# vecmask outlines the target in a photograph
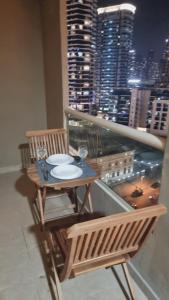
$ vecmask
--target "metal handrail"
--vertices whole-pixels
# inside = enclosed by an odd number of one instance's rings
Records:
[[[116,133],[134,140],[150,146],[162,151],[164,151],[165,150],[166,140],[165,138],[156,136],[152,134],[146,132],[142,132],[136,129],[126,126],[112,122],[102,119],[95,117],[85,113],[80,112],[69,107],[65,107],[65,114],[67,115],[69,114],[79,119],[85,120],[93,123],[94,124],[103,128],[106,128]]]

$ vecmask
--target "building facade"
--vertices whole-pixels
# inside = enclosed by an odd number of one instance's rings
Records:
[[[114,89],[112,93],[111,98],[107,104],[105,101],[100,102],[99,110],[98,114],[101,113],[102,117],[106,119],[123,125],[127,125],[128,127],[129,117],[130,108],[131,96],[131,89]]]
[[[169,90],[165,89],[157,88],[148,89],[144,88],[135,88],[137,89],[132,89],[131,94],[131,99],[129,119],[129,126],[135,128],[141,128],[153,134],[161,135],[166,137],[168,130],[168,121],[169,117],[168,113],[169,105]]]
[[[150,100],[151,90],[141,89],[139,89],[135,88],[137,89],[132,89],[131,94],[130,115],[129,113],[129,127],[136,128],[140,127],[143,128],[147,128],[148,109]]]
[[[139,79],[137,78],[136,69],[136,51],[135,49],[131,49],[129,52],[129,61],[128,76],[128,82],[134,80]]]
[[[67,0],[67,18],[68,40],[68,65],[69,87],[69,101],[70,105],[76,108],[85,112],[89,112],[91,108],[91,104],[95,101],[95,86],[94,88],[95,76],[94,67],[95,63],[96,41],[96,29],[97,7],[97,0]]]
[[[133,30],[134,15],[135,13],[136,7],[130,4],[122,4],[120,5],[110,6],[98,9],[97,52],[96,75],[96,95],[97,101],[101,107],[102,107],[112,101],[113,97],[113,92],[115,88],[126,88],[128,79],[129,67],[129,59],[130,55],[129,51],[132,50]]]
[[[116,181],[117,182],[128,179],[132,176],[133,172],[134,160],[134,156],[135,152],[133,151],[127,151],[125,152],[111,155],[107,156],[103,156],[97,159],[97,162],[101,172],[101,177],[104,182],[108,183],[109,181],[112,182]]]
[[[165,47],[164,51],[163,56],[160,63],[160,86],[163,88],[169,88],[169,39],[168,37],[165,41]]]
[[[153,101],[152,119],[150,128],[150,132],[153,134],[154,134],[162,136],[167,136],[168,131],[169,127],[169,99],[158,100],[158,99]]]

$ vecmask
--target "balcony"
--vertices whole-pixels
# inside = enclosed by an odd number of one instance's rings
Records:
[[[1,190],[0,213],[0,236],[1,240],[0,255],[0,299],[25,300],[51,300],[53,296],[51,287],[48,283],[48,273],[43,255],[43,250],[38,241],[39,234],[36,230],[30,207],[30,201],[34,193],[34,187],[21,169],[29,163],[27,159],[28,149],[26,144],[25,135],[25,130],[64,127],[66,112],[71,151],[76,153],[79,142],[88,142],[89,158],[99,164],[103,177],[95,183],[92,193],[94,209],[99,209],[107,214],[137,209],[145,205],[154,205],[157,201],[162,202],[168,207],[169,192],[168,185],[168,158],[169,148],[168,141],[165,147],[165,140],[122,126],[83,114],[64,107],[68,106],[67,70],[66,65],[67,50],[65,39],[65,1],[56,1],[40,1],[37,6],[37,1],[23,1],[24,5],[16,0],[10,2],[11,9],[9,11],[9,0],[3,2],[1,13],[3,43],[1,49],[1,68],[3,76],[1,76],[1,101],[2,106],[0,122],[0,137],[1,141],[0,154],[0,180]],[[169,265],[168,258],[169,244],[168,239],[169,221],[167,216],[159,223],[157,234],[152,234],[151,238],[146,247],[130,266],[131,271],[136,284],[137,299],[168,299],[169,293],[168,281],[169,275]],[[124,299],[124,296],[108,271],[100,271],[84,278],[63,283],[63,293],[65,300],[94,299]],[[164,162],[162,167],[163,152],[165,151]],[[60,200],[59,205],[62,206],[64,200]],[[56,3],[51,9],[50,3]],[[83,191],[82,189],[79,193],[79,199]],[[141,288],[146,295],[141,292]]]
[[[89,152],[89,159],[97,162],[101,170],[102,178],[95,183],[92,194],[94,210],[99,211],[107,215],[119,212],[128,211],[149,205],[153,205],[157,203],[159,194],[159,186],[163,155],[162,151],[164,148],[165,140],[154,137],[148,134],[137,133],[136,130],[129,129],[125,130],[124,126],[115,124],[66,108],[65,113],[66,113],[69,135],[70,151],[75,154],[80,143],[87,143]],[[40,233],[36,232],[29,205],[34,192],[34,188],[27,178],[24,173],[16,172],[1,175],[1,192],[2,198],[6,199],[5,203],[1,203],[1,218],[3,226],[1,236],[1,243],[3,240],[2,253],[2,257],[6,258],[6,252],[10,259],[1,266],[1,270],[4,275],[1,285],[2,291],[2,296],[10,298],[13,293],[10,288],[4,289],[6,277],[10,277],[10,286],[16,286],[16,290],[13,299],[23,299],[29,290],[32,299],[51,299],[47,282],[47,278],[48,272],[43,265],[45,262],[41,246],[38,242],[38,237]],[[114,290],[118,295],[118,299],[124,300],[124,296],[121,292],[115,280],[112,283],[112,274],[106,271],[99,271],[86,277],[85,284],[83,279],[73,280],[62,285],[63,295],[66,299],[90,299],[90,297],[94,297],[98,299],[110,299],[114,294]],[[137,300],[149,299],[150,291],[146,291],[148,299],[143,293],[136,284]],[[137,273],[134,265],[130,265],[134,279]],[[50,214],[54,207],[52,201],[48,207],[48,213]],[[144,190],[143,195],[136,195],[136,191]],[[74,294],[73,291],[79,285],[79,291]],[[59,205],[63,206],[63,199],[60,199]],[[103,279],[106,279],[106,284],[102,285]],[[11,263],[15,271],[11,271]],[[83,190],[81,190],[78,195],[80,197]],[[92,283],[91,291],[89,288],[91,281]],[[146,253],[152,249],[150,245],[150,250],[146,249]],[[19,275],[14,276],[16,271]],[[8,224],[10,218],[10,228]],[[42,260],[39,250],[41,250]],[[68,200],[65,197],[64,202]],[[18,290],[18,281],[20,287]],[[31,264],[29,260],[31,257]]]

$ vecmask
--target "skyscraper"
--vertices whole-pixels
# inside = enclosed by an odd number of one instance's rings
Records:
[[[150,49],[148,52],[146,61],[145,76],[145,80],[147,81],[151,81],[152,79],[153,66],[154,62],[154,54],[155,56],[154,50]]]
[[[145,81],[145,77],[146,61],[147,61],[146,58],[139,54],[137,54],[136,57],[136,77],[142,81]]]
[[[158,82],[159,78],[159,66],[158,62],[155,61],[155,54],[154,50],[150,49],[148,52],[146,60],[144,79],[147,84],[150,83],[148,84],[154,85]]]
[[[97,0],[67,0],[67,18],[68,40],[68,65],[69,87],[69,104],[77,106],[83,111],[90,111],[90,105],[95,98],[94,91],[94,85],[95,79],[94,66],[96,46],[96,30],[97,8]]]
[[[165,41],[165,48],[162,59],[160,65],[160,79],[161,83],[160,86],[164,88],[169,88],[169,39],[168,37]]]
[[[96,93],[98,102],[101,107],[108,103],[112,101],[113,91],[116,88],[126,88],[128,79],[129,67],[129,51],[132,50],[133,29],[134,15],[136,7],[130,4],[122,4],[120,5],[110,6],[98,9],[97,51],[97,62],[96,66],[97,80],[97,86]]]
[[[136,72],[136,51],[135,49],[131,49],[130,51],[129,49],[129,63],[128,67],[129,65],[128,70],[128,80],[133,80],[137,78],[138,80]]]

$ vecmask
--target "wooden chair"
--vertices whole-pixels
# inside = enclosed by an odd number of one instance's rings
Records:
[[[58,223],[48,224],[48,240],[50,248],[50,254],[53,265],[53,269],[55,276],[55,282],[58,282],[58,277],[61,282],[69,278],[78,276],[89,271],[96,270],[100,268],[107,268],[115,265],[120,264],[124,273],[129,291],[130,299],[135,299],[134,292],[131,283],[126,263],[134,256],[136,255],[152,231],[160,216],[166,213],[166,208],[161,204],[158,205],[131,211],[87,221],[81,220],[77,216],[74,220],[69,218],[64,218],[60,224]],[[57,264],[58,246],[62,255],[63,265],[59,266]]]
[[[41,159],[39,156],[38,151],[41,147],[45,149],[47,151],[46,152],[43,158],[44,159],[53,154],[64,153],[64,154],[68,153],[68,148],[67,133],[65,129],[63,128],[59,128],[61,129],[55,129],[37,130],[27,131],[26,133],[26,137],[28,141],[30,154],[31,162],[34,162]],[[57,191],[52,188],[48,187],[46,192],[45,190],[45,197],[46,201],[47,199],[59,196],[66,194],[65,193],[69,195],[74,202],[75,197],[72,189],[66,189],[59,191]],[[39,222],[41,222],[41,215],[39,206],[35,200],[39,197],[43,198],[44,196],[44,191],[41,189],[37,187],[37,192],[35,196],[34,202],[36,210],[36,211],[35,215],[39,217]],[[66,209],[71,209],[73,208],[78,204],[74,203],[72,205],[68,205],[63,207],[63,209],[58,209],[60,212]]]
[[[34,161],[39,159],[38,152],[38,148],[43,147],[46,149],[46,157],[53,154],[60,153],[68,153],[68,149],[67,134],[65,129],[61,128],[62,129],[57,129],[39,130],[27,131],[26,134],[27,140],[28,138],[30,153],[31,159]]]

